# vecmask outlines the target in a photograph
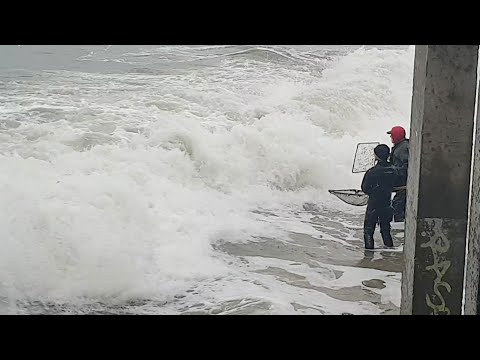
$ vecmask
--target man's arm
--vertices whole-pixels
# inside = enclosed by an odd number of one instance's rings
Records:
[[[370,195],[370,191],[372,186],[371,181],[371,173],[369,169],[365,174],[362,181],[361,188],[362,190],[365,194]]]
[[[409,157],[409,150],[408,146],[403,147],[405,148],[399,149],[402,151],[398,151],[398,154],[395,154],[398,159],[398,166],[402,168],[406,168],[408,163]]]

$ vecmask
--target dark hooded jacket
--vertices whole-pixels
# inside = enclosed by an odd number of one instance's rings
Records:
[[[379,209],[382,208],[389,207],[391,203],[391,197],[395,181],[395,174],[394,169],[391,164],[386,161],[379,161],[376,165],[367,171],[364,176],[361,187],[362,191],[369,196],[368,205]]]
[[[390,158],[390,163],[392,164],[396,174],[395,187],[405,186],[407,182],[408,172],[409,148],[409,139],[404,139],[393,147]]]

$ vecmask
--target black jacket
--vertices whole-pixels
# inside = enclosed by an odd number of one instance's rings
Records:
[[[376,165],[367,171],[364,176],[361,187],[362,191],[369,196],[368,204],[377,208],[389,207],[391,203],[391,197],[395,181],[395,174],[393,166],[389,163],[385,161],[379,161]]]
[[[408,172],[409,148],[409,141],[410,140],[406,139],[395,145],[392,149],[392,152],[390,157],[390,161],[393,166],[396,173],[396,177],[395,186],[405,186],[407,182]]]

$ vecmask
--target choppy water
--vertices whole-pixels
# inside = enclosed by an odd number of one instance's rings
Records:
[[[351,173],[352,159],[357,141],[389,141],[385,131],[393,125],[409,126],[414,47],[299,46],[0,46],[0,308],[3,312],[52,313],[192,313],[195,308],[212,313],[237,312],[254,304],[255,313],[337,313],[353,307],[352,313],[376,312],[370,305],[315,295],[315,290],[294,291],[278,282],[278,277],[261,271],[273,266],[253,257],[243,259],[225,250],[225,243],[243,247],[267,240],[282,242],[293,232],[311,235],[321,233],[328,241],[348,241],[323,222],[318,229],[310,220],[314,214],[304,210],[304,203],[313,203],[327,215],[339,210],[360,222],[362,209],[348,207],[326,193],[329,188],[358,188],[361,175]],[[324,286],[336,279],[332,269],[323,272],[304,264],[301,276],[314,276]]]

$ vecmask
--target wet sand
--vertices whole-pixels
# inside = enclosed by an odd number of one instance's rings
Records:
[[[300,314],[375,314],[392,315],[399,314],[401,272],[403,264],[402,231],[392,231],[397,248],[393,250],[382,249],[380,234],[375,234],[376,251],[364,251],[361,226],[364,216],[334,211],[307,209],[296,214],[313,231],[309,234],[291,231],[283,238],[259,238],[245,243],[219,242],[213,246],[217,253],[244,269],[242,278],[218,278],[203,281],[165,301],[141,299],[117,303],[94,302],[87,305],[29,302],[17,303],[17,313],[32,314],[68,314],[129,315],[142,314],[227,315]],[[221,291],[227,286],[233,295],[226,297]],[[269,214],[275,222],[277,215]],[[262,296],[256,289],[265,291]]]
[[[344,267],[355,273],[355,269],[368,269],[379,270],[386,273],[379,278],[360,280],[355,285],[333,289],[326,286],[315,286],[302,276],[278,267],[269,267],[259,272],[276,277],[278,281],[301,288],[310,289],[320,292],[338,300],[356,302],[369,302],[378,306],[381,314],[391,315],[399,313],[399,307],[391,302],[382,302],[381,297],[374,289],[386,289],[385,280],[381,277],[391,277],[400,278],[403,264],[402,240],[403,231],[393,230],[395,251],[382,249],[380,233],[376,232],[375,237],[375,251],[364,251],[361,225],[363,220],[362,215],[353,215],[337,212],[321,213],[310,210],[310,224],[320,233],[316,236],[306,234],[291,232],[287,238],[282,241],[275,239],[261,239],[261,241],[244,244],[224,243],[216,247],[220,250],[242,258],[258,257],[287,260],[295,264],[305,264],[312,268],[324,267],[330,265]],[[328,235],[343,239],[345,243],[340,243],[329,239]],[[333,270],[337,279],[341,278],[344,272],[339,270]],[[302,308],[297,304],[291,304],[295,307]],[[400,300],[397,295],[396,304]]]

